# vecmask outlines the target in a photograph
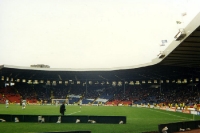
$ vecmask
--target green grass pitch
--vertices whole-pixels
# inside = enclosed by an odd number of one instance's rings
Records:
[[[78,106],[67,105],[66,108],[67,110],[65,114],[68,115],[86,115],[109,116],[127,116],[127,124],[101,124],[95,123],[97,124],[77,123],[79,124],[73,123],[63,123],[59,124],[55,123],[22,123],[24,122],[18,123],[10,122],[0,123],[0,133],[18,133],[37,132],[60,131],[67,131],[86,130],[92,131],[92,133],[139,133],[149,131],[158,131],[158,125],[166,123],[184,121],[189,121],[194,119],[196,120],[200,120],[200,116],[194,116],[190,114],[185,114],[176,112],[172,112],[154,109],[144,108],[131,107],[127,107],[113,106],[114,107],[106,106],[82,106],[81,110]],[[55,115],[59,115],[59,107],[52,105],[38,106],[40,105],[27,105],[23,111],[20,105],[11,105],[6,109],[4,104],[0,104],[0,114],[22,114]]]

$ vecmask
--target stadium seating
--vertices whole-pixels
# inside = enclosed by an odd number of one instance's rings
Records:
[[[82,102],[82,104],[88,104],[93,102],[93,99],[83,99]]]
[[[19,94],[5,94],[5,96],[10,102],[15,103],[20,103],[21,97]]]

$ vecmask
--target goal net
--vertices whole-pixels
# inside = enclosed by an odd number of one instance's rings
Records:
[[[63,104],[61,103],[65,102],[65,104],[69,104],[69,103],[68,99],[52,99],[52,104]]]

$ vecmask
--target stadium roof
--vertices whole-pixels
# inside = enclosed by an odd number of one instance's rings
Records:
[[[185,67],[200,68],[200,12],[184,30],[185,30],[186,34],[188,34],[186,38],[182,41],[176,41],[171,44],[165,51],[167,53],[168,50],[173,51],[159,64],[164,65],[180,66]]]
[[[107,80],[118,80],[116,81],[122,80],[127,81],[125,80],[129,80],[165,79],[174,79],[174,80],[178,79],[199,77],[200,73],[200,12],[189,24],[184,30],[186,34],[185,38],[179,41],[174,40],[162,53],[164,56],[160,58],[153,59],[152,62],[145,64],[120,68],[104,69],[72,69],[47,68],[42,68],[24,67],[4,65],[0,66],[0,75],[3,76],[17,79],[48,80]]]

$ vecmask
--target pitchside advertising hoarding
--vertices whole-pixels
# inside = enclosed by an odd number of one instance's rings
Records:
[[[191,114],[198,115],[198,112],[196,111],[192,111],[194,110],[190,111]]]
[[[175,112],[176,110],[176,108],[175,107],[169,108],[167,106],[166,111],[170,111]]]
[[[195,115],[200,115],[199,111],[197,111],[193,108],[189,108],[187,109],[191,112],[189,113]]]
[[[166,107],[154,107],[154,109],[159,109],[168,111],[177,112],[183,113],[196,115],[200,115],[200,111],[195,111],[195,109],[193,108],[189,108],[186,110],[177,109],[174,107],[170,108]]]
[[[200,111],[197,111],[197,115],[200,115]]]
[[[166,107],[160,107],[161,110],[167,110]],[[158,106],[158,108],[159,108],[159,107]]]
[[[176,109],[176,112],[182,112],[182,110],[178,109]]]
[[[183,113],[190,114],[190,110],[182,110]]]

